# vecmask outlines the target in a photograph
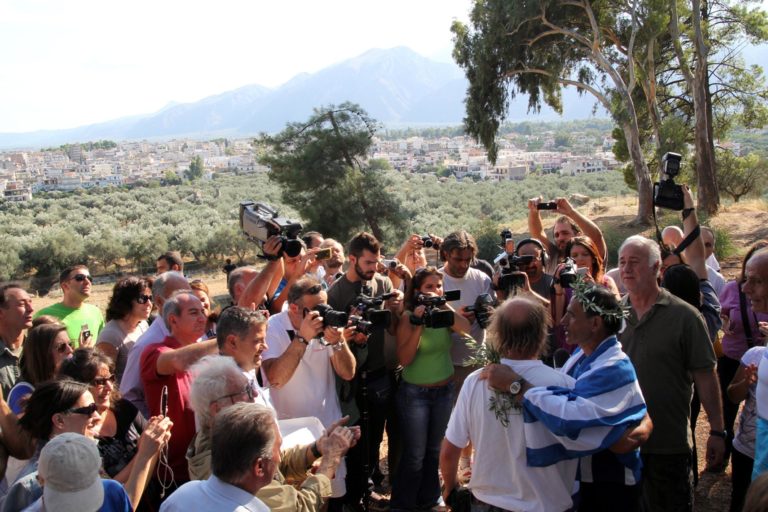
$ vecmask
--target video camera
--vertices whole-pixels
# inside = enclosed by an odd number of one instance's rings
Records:
[[[277,211],[265,203],[249,201],[242,201],[240,205],[239,217],[241,230],[248,238],[257,242],[262,250],[265,242],[272,236],[280,235],[281,245],[278,256],[284,253],[290,257],[294,257],[300,254],[303,247],[302,242],[298,238],[302,228],[301,223],[279,216]]]
[[[390,292],[374,297],[370,296],[370,287],[365,286],[353,303],[353,308],[359,312],[359,315],[353,315],[350,320],[356,317],[361,319],[365,322],[370,323],[370,325],[363,325],[363,328],[367,330],[364,334],[370,334],[371,331],[385,328],[391,323],[391,312],[386,309],[380,309],[383,302],[397,296],[397,292]],[[357,320],[358,332],[364,332],[359,329],[361,321]]]
[[[348,315],[341,311],[336,311],[328,304],[321,303],[316,305],[313,309],[319,313],[323,320],[323,327],[346,327],[348,323]]]
[[[558,277],[554,278],[555,284],[558,284],[564,288],[570,288],[575,281],[577,276],[586,272],[586,268],[579,269],[572,258],[568,257],[563,263],[563,267]]]
[[[451,310],[441,310],[439,308],[449,302],[461,299],[461,290],[447,291],[443,296],[432,296],[420,294],[416,297],[416,304],[425,306],[425,310],[421,320],[424,326],[430,328],[440,328],[453,326],[454,320],[454,312]]]
[[[474,304],[465,308],[465,311],[469,312],[473,312],[478,323],[483,329],[487,328],[490,318],[494,301],[490,294],[484,293],[477,297]]]
[[[669,152],[662,157],[663,175],[658,183],[654,183],[653,205],[658,207],[676,210],[684,210],[684,198],[682,188],[680,185],[675,184],[674,179],[679,173],[682,158],[680,154]]]

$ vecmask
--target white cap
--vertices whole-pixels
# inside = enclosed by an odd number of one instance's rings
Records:
[[[38,466],[38,473],[44,480],[43,496],[46,509],[59,512],[95,512],[101,507],[104,497],[104,491],[100,476],[101,458],[95,442],[80,434],[64,433],[50,440],[41,451]]]

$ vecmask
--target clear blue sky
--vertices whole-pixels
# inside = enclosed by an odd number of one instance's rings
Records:
[[[451,43],[450,26],[453,18],[467,19],[471,0],[392,0],[385,2],[350,0],[220,0],[216,2],[165,0],[122,2],[86,0],[1,0],[0,11],[0,133],[72,127],[123,116],[153,112],[172,101],[187,102],[249,84],[278,86],[300,72],[312,72],[375,48],[407,46],[428,57],[449,58]]]

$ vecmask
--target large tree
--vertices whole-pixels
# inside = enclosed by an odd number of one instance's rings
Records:
[[[469,83],[467,95],[465,124],[467,131],[487,147],[491,161],[495,161],[497,153],[495,137],[509,109],[509,99],[519,93],[529,95],[529,110],[539,111],[542,100],[558,111],[562,111],[561,90],[563,86],[576,86],[580,92],[589,92],[610,113],[623,132],[634,169],[639,199],[636,223],[649,224],[653,207],[650,175],[642,150],[634,97],[638,81],[632,61],[641,21],[637,18],[642,12],[639,0],[626,3],[621,2],[577,0],[535,0],[528,2],[510,2],[506,0],[482,0],[475,2],[470,18],[471,28],[455,21],[452,30],[455,37],[454,58],[465,70]]]
[[[281,185],[283,201],[295,208],[310,227],[335,238],[345,240],[357,230],[367,228],[380,240],[384,240],[384,224],[402,227],[404,216],[402,206],[389,189],[390,181],[384,173],[381,162],[369,159],[369,150],[378,124],[362,109],[353,103],[344,103],[338,106],[330,106],[316,109],[308,121],[301,123],[289,123],[282,132],[274,136],[263,135],[259,142],[267,147],[259,159],[261,163],[270,167],[269,178]]]

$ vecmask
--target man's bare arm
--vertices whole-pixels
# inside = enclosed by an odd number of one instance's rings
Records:
[[[550,243],[543,226],[540,214],[537,206],[541,200],[541,197],[528,200],[528,228],[532,238],[540,241],[545,247],[549,247]]]
[[[566,198],[557,198],[557,212],[564,214],[571,218],[582,231],[587,236],[596,244],[601,257],[605,260],[607,253],[607,246],[602,233],[598,226],[591,220],[574,209],[567,200]]]
[[[171,375],[175,373],[185,371],[196,362],[204,356],[218,353],[218,347],[216,338],[202,342],[195,343],[176,349],[164,352],[158,357],[156,365],[156,371],[158,375]]]

